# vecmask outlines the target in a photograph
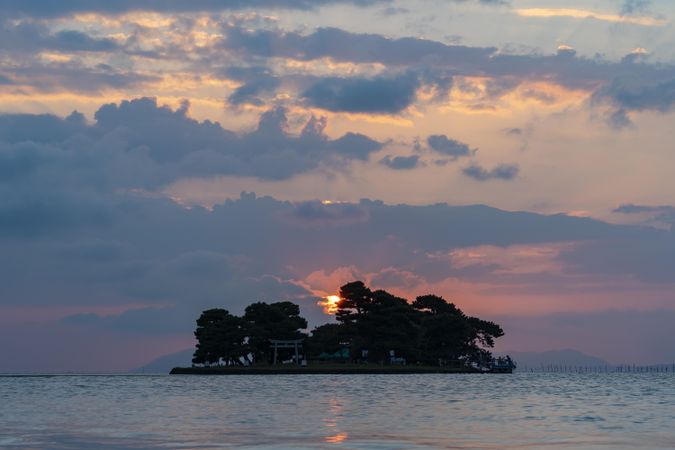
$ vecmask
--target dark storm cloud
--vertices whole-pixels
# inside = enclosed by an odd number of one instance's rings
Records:
[[[427,145],[435,151],[442,154],[456,159],[460,157],[473,155],[477,151],[474,149],[472,150],[468,145],[459,141],[449,138],[445,135],[432,135],[427,138]]]
[[[473,164],[463,169],[463,174],[478,181],[501,180],[512,180],[516,178],[519,172],[519,168],[517,165],[507,164],[501,164],[489,170],[482,167],[476,164]]]
[[[340,78],[334,77],[322,78],[302,93],[301,97],[305,99],[313,106],[335,112],[370,113],[379,113],[392,114],[399,113],[414,102],[416,91],[420,84],[416,76],[411,73],[393,77],[357,78]]]
[[[116,14],[134,11],[151,11],[171,13],[207,11],[218,11],[232,9],[260,8],[313,9],[319,6],[344,3],[344,4],[367,5],[381,2],[377,0],[193,0],[188,2],[181,0],[63,0],[56,1],[48,0],[4,0],[0,5],[0,14],[19,16],[42,17],[55,17],[78,13],[91,13]]]
[[[409,170],[418,167],[420,163],[418,155],[412,155],[408,156],[396,156],[394,157],[386,156],[379,162],[382,164],[392,169],[397,170]]]

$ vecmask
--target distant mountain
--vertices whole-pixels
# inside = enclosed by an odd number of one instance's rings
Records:
[[[579,351],[571,349],[565,349],[563,350],[556,350],[541,352],[495,352],[495,356],[504,356],[508,354],[516,363],[520,370],[538,369],[544,366],[564,366],[597,367],[612,366],[609,363],[597,357],[585,354]]]
[[[189,348],[184,350],[157,358],[151,361],[147,364],[131,371],[135,373],[157,373],[168,374],[173,367],[190,367],[192,363],[192,357],[194,352],[194,348]]]

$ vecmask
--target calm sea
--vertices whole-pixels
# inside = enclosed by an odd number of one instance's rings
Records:
[[[43,449],[239,448],[254,449],[423,449],[446,448],[497,449],[544,448],[567,449],[675,449],[675,376],[671,374],[522,374],[506,375],[409,375],[191,376],[86,376],[0,377],[0,448]]]

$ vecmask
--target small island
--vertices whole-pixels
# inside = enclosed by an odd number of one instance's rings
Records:
[[[191,367],[172,369],[171,374],[394,374],[421,373],[511,373],[516,364],[509,358],[493,358],[490,349],[504,332],[498,324],[466,315],[453,304],[436,295],[422,295],[411,302],[382,290],[371,290],[361,280],[342,285],[338,296],[330,296],[325,306],[336,318],[336,323],[322,324],[306,334],[307,320],[301,316],[299,305],[286,301],[271,303],[258,302],[247,306],[243,316],[236,316],[221,308],[205,310],[198,319],[195,334],[197,343]]]

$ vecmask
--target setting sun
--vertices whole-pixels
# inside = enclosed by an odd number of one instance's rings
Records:
[[[317,303],[322,306],[326,314],[331,314],[331,315],[336,313],[338,309],[338,304],[340,300],[340,297],[336,295],[330,295],[326,297],[321,301]]]

